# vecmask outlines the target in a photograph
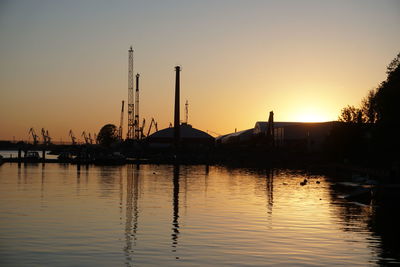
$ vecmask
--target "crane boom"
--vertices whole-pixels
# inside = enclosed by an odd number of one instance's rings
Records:
[[[147,137],[148,135],[149,137],[153,124],[156,130],[157,132],[158,130],[157,123],[153,117],[152,119],[149,126],[147,134]]]

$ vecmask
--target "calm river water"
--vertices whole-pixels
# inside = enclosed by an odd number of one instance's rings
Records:
[[[5,163],[0,168],[0,265],[5,266],[232,266],[382,266],[400,262],[399,257],[397,221],[387,215],[387,211],[375,206],[365,206],[343,200],[334,189],[331,179],[325,176],[309,176],[300,172],[277,170],[258,171],[243,169],[229,169],[224,167],[149,165],[130,165],[114,167],[93,166],[77,168],[73,165],[51,164],[23,165]],[[298,184],[306,178],[309,182],[305,187]]]

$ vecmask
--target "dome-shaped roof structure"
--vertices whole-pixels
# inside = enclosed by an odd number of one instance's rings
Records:
[[[187,143],[210,144],[214,144],[214,137],[213,137],[207,133],[194,128],[190,125],[184,123],[180,125],[180,138],[183,143]],[[172,143],[174,138],[174,127],[169,127],[156,132],[147,137],[147,140],[152,143]]]

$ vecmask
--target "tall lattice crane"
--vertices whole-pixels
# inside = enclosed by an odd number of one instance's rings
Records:
[[[124,108],[124,102],[122,99],[122,105],[121,109],[120,122],[118,133],[119,133],[119,138],[122,142],[123,138],[123,124]]]
[[[132,46],[131,46],[128,52],[129,52],[128,67],[128,122],[127,139],[133,139],[134,137],[134,127],[135,123],[134,118],[134,99],[133,88],[134,84],[133,77],[133,50]]]

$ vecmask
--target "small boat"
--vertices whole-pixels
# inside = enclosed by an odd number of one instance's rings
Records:
[[[27,162],[39,162],[40,160],[39,152],[35,151],[29,151],[25,154],[24,159],[24,161]]]

